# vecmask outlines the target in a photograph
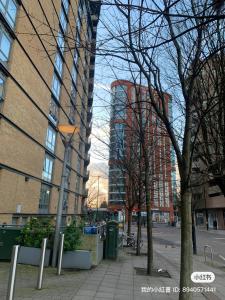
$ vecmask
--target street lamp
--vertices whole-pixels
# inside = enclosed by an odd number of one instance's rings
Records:
[[[96,218],[96,222],[98,222],[98,213],[99,199],[99,182],[100,176],[96,176],[98,177],[98,184],[97,197],[97,209]]]
[[[60,125],[59,124],[58,129],[60,133],[66,133],[67,135],[62,141],[65,147],[64,154],[63,166],[62,171],[60,187],[58,203],[57,210],[56,224],[55,229],[54,242],[53,249],[52,266],[55,267],[56,265],[57,257],[59,242],[59,238],[61,225],[63,206],[64,193],[66,181],[67,173],[67,169],[66,169],[68,158],[69,151],[69,147],[71,146],[72,139],[74,134],[79,132],[79,128],[72,125]],[[70,134],[72,135],[70,137],[69,134]]]

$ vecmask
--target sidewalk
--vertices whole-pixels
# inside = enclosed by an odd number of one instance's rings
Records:
[[[142,288],[154,287],[178,287],[178,278],[176,275],[176,269],[170,268],[169,272],[173,278],[152,277],[137,275],[134,267],[146,267],[146,256],[144,255],[137,257],[126,252],[131,250],[130,249],[121,250],[117,261],[104,260],[99,266],[89,271],[64,271],[62,276],[55,275],[55,269],[50,268],[46,268],[44,272],[45,276],[44,280],[43,289],[39,291],[35,289],[37,278],[37,267],[18,265],[16,286],[15,291],[15,299],[18,300],[38,299],[49,300],[89,300],[93,299],[98,300],[105,300],[109,299],[122,300],[162,299],[173,300],[178,299],[178,293],[164,293],[142,292]],[[0,299],[5,299],[8,275],[9,263],[0,263]],[[159,257],[158,253],[155,256],[156,266],[167,269],[167,262],[162,256],[162,250]],[[195,299],[206,299],[201,295],[196,295]]]
[[[211,287],[216,288],[216,292],[209,292],[203,293],[204,297],[211,300],[224,300],[225,290],[224,280],[225,278],[225,267],[220,266],[215,261],[214,263],[208,262],[205,263],[203,256],[199,255],[193,255],[193,271],[209,271],[215,273],[215,281],[210,284],[197,284],[194,286],[207,286]],[[162,258],[163,260],[167,262],[166,266],[169,273],[173,275],[176,280],[179,280],[180,256],[180,247],[166,247],[163,245],[155,244],[154,249],[158,256]]]
[[[39,291],[35,289],[38,269],[32,266],[18,265],[16,286],[15,291],[15,300],[39,299],[48,300],[106,300],[110,299],[119,300],[136,300],[148,299],[153,300],[158,299],[177,300],[179,295],[171,290],[179,286],[179,248],[166,247],[162,245],[154,244],[155,251],[154,256],[155,267],[165,269],[170,273],[171,278],[161,277],[151,277],[136,274],[135,267],[146,268],[146,254],[138,257],[130,254],[131,249],[125,248],[120,251],[117,261],[103,260],[99,266],[88,271],[74,271],[64,270],[61,276],[56,276],[56,270],[51,268],[46,268],[44,272],[44,280],[43,289]],[[224,271],[215,268],[209,267],[202,262],[200,257],[196,257],[194,265],[196,270],[201,271],[213,271],[216,276],[216,282],[210,285],[217,288],[216,297],[212,294],[205,294],[205,297],[200,293],[194,293],[194,299],[208,299],[213,300],[224,299],[225,292],[224,281]],[[0,299],[5,299],[9,267],[9,263],[0,262]],[[155,289],[161,287],[170,288],[170,292],[154,292]],[[142,249],[143,254],[145,254],[146,249]],[[151,292],[147,290],[149,288],[153,289]],[[146,292],[141,291],[144,288]]]

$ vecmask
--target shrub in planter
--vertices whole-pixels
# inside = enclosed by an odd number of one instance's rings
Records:
[[[75,222],[74,221],[71,225],[67,226],[64,232],[64,251],[62,261],[62,267],[65,268],[73,268],[86,269],[90,269],[91,267],[91,258],[90,251],[84,250],[76,250],[77,248],[81,243],[82,230],[81,227],[77,227]]]
[[[50,220],[40,220],[36,218],[32,218],[24,227],[21,232],[21,234],[19,238],[18,237],[18,241],[20,245],[28,247],[41,248],[42,241],[44,238],[48,238],[48,246],[49,248],[51,243],[54,230],[54,229],[53,225],[48,221]]]
[[[74,222],[67,226],[64,232],[64,251],[73,251],[77,249],[77,248],[81,243],[81,236],[82,232],[81,228],[76,226],[76,222],[74,220]]]
[[[48,248],[51,246],[54,228],[48,220],[40,220],[36,218],[32,218],[24,227],[21,232],[21,234],[17,241],[21,245],[18,260],[19,263],[29,264],[34,265],[38,265],[40,260],[42,239],[48,238],[48,242],[47,246]],[[49,248],[46,250],[45,265],[46,266],[49,264],[50,252]]]

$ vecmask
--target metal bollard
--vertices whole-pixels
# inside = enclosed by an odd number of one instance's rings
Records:
[[[42,242],[41,256],[39,268],[38,278],[37,285],[37,289],[42,289],[43,275],[44,264],[45,258],[46,248],[47,242],[47,238],[44,238]]]
[[[213,260],[213,251],[212,246],[208,245],[204,245],[204,249],[205,263],[207,261],[206,256],[206,250],[207,248],[210,249],[211,259],[212,262]]]
[[[62,258],[63,253],[64,241],[64,234],[61,234],[60,244],[59,253],[58,264],[57,271],[57,275],[60,275],[61,274]]]
[[[13,300],[14,296],[15,285],[16,273],[17,262],[19,247],[21,246],[17,245],[14,245],[13,248],[11,259],[11,263],[9,275],[8,286],[6,300]]]

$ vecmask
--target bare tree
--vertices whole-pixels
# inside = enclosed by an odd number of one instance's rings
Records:
[[[180,299],[191,299],[191,293],[185,293],[183,287],[191,287],[190,276],[192,272],[192,225],[191,207],[192,195],[191,186],[192,158],[194,143],[192,143],[193,136],[192,132],[193,122],[193,106],[195,99],[195,88],[199,73],[202,68],[201,60],[206,56],[214,54],[222,50],[225,43],[218,40],[218,25],[224,34],[224,15],[215,10],[212,2],[199,0],[187,2],[183,0],[177,1],[164,0],[159,2],[142,0],[135,2],[128,0],[106,2],[113,5],[113,15],[115,22],[110,23],[106,20],[102,22],[108,34],[104,41],[100,41],[99,50],[102,55],[110,56],[122,61],[124,65],[132,65],[138,68],[148,85],[149,101],[163,124],[172,143],[176,154],[181,181],[181,257],[180,280]],[[173,95],[174,103],[181,112],[180,125],[178,121],[171,123],[166,105],[166,99],[164,91],[168,91]],[[149,187],[149,167],[146,160],[145,185]],[[146,192],[146,205],[149,206],[150,192],[149,188]],[[146,158],[147,149],[143,148],[143,154]]]

